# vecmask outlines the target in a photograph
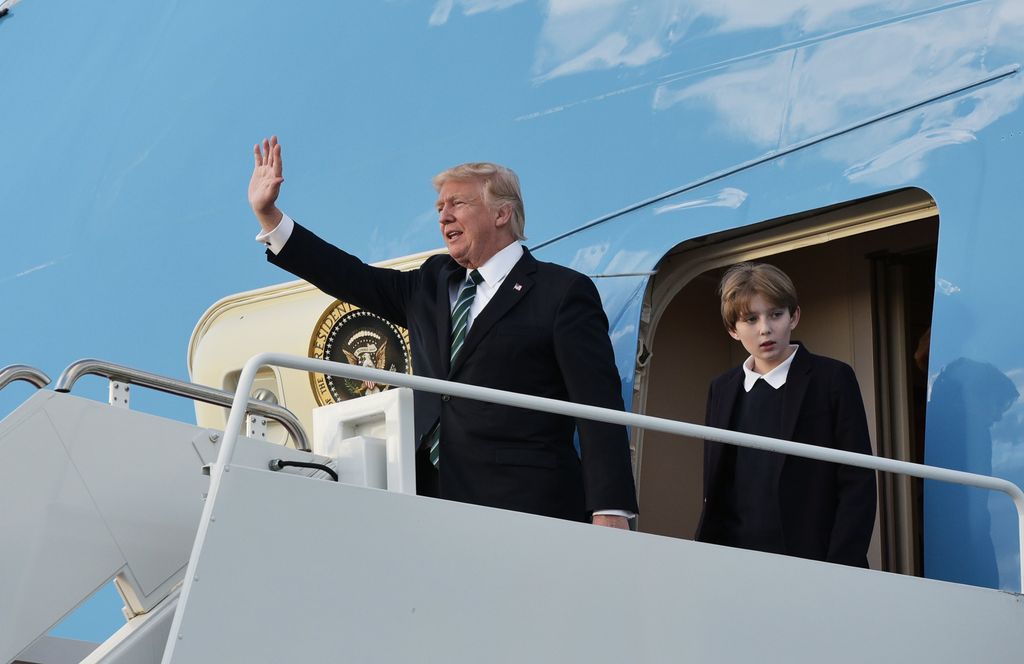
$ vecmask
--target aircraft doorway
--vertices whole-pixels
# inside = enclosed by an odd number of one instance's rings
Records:
[[[650,318],[641,335],[641,357],[649,353],[637,372],[637,412],[702,424],[708,385],[714,377],[745,360],[744,349],[727,335],[720,318],[716,287],[725,267],[745,259],[772,263],[792,276],[803,308],[801,321],[793,336],[813,352],[839,359],[854,367],[864,399],[874,453],[917,462],[923,460],[923,427],[927,377],[913,365],[918,341],[930,324],[938,227],[936,204],[922,190],[905,191],[769,222],[681,244],[663,260],[648,295]],[[636,440],[640,531],[692,539],[702,507],[702,442],[645,431]],[[905,478],[879,477],[879,517],[869,553],[871,568],[920,574],[920,488]]]

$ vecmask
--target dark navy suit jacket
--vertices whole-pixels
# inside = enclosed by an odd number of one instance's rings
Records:
[[[867,567],[867,551],[873,528],[876,509],[876,484],[874,471],[783,455],[773,455],[772,494],[760,498],[778,501],[780,523],[770,525],[781,530],[786,554],[862,567]],[[837,360],[812,354],[801,346],[794,358],[787,377],[782,414],[782,439],[866,454],[871,453],[866,416],[856,377],[851,367]],[[696,536],[699,541],[718,543],[723,516],[720,510],[723,494],[732,480],[728,458],[733,447],[706,440],[704,468],[704,506]],[[743,387],[744,373],[741,367],[736,367],[712,381],[707,402],[706,425],[728,429],[734,406]]]
[[[526,250],[470,329],[454,365],[450,366],[450,283],[465,276],[465,270],[446,254],[429,257],[417,270],[403,271],[371,267],[298,225],[278,256],[268,251],[269,260],[333,296],[376,313],[409,330],[414,372],[418,375],[622,410],[621,387],[608,334],[608,323],[597,291],[590,278],[567,268],[537,260]],[[416,433],[421,443],[440,418],[442,437],[438,476],[419,454],[417,479],[420,492],[453,500],[580,521],[588,520],[591,512],[606,509],[637,510],[626,428],[425,392],[415,392]],[[579,426],[580,454],[573,445],[574,429]]]

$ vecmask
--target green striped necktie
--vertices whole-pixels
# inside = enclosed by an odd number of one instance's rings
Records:
[[[463,345],[468,331],[470,310],[476,294],[477,286],[485,280],[477,270],[472,270],[463,285],[451,313],[451,327],[450,366],[454,364],[455,358]],[[436,468],[439,462],[440,423],[438,422],[434,429],[430,438],[429,459]]]

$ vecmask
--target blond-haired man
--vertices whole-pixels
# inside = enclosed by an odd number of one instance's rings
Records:
[[[373,312],[409,330],[415,372],[421,375],[622,410],[623,404],[605,316],[596,288],[589,278],[570,269],[536,260],[523,246],[525,215],[517,177],[510,169],[491,163],[469,163],[449,169],[434,178],[439,226],[449,254],[430,257],[418,269],[406,272],[372,267],[312,234],[276,207],[283,176],[280,146],[275,136],[254,147],[255,166],[249,188],[249,201],[263,231],[257,238],[268,245],[267,259],[334,296]],[[415,396],[418,491],[441,498],[621,528],[637,509],[625,428],[418,391]],[[579,429],[580,453],[573,446],[574,430]]]

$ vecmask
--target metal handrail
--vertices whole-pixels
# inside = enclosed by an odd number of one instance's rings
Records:
[[[609,409],[577,404],[461,383],[278,353],[263,353],[249,359],[242,370],[229,417],[225,436],[211,480],[211,498],[215,493],[221,475],[231,462],[240,427],[244,419],[247,396],[261,366],[272,365],[397,386],[585,419],[691,437],[852,466],[999,491],[1011,496],[1017,510],[1021,567],[1020,574],[1021,588],[1024,589],[1024,493],[1019,486],[1004,479],[817,446]]]
[[[12,382],[20,380],[31,383],[40,389],[44,388],[50,383],[50,379],[48,375],[39,369],[23,364],[12,364],[0,369],[0,389],[2,389]]]
[[[236,395],[226,391],[163,376],[97,359],[83,359],[70,364],[60,375],[54,389],[58,392],[69,392],[78,379],[86,375],[98,375],[108,379],[131,384],[206,403],[228,407],[233,407]],[[310,451],[311,447],[301,423],[291,411],[281,406],[253,399],[246,399],[243,413],[248,412],[279,422],[295,442],[297,450]],[[231,434],[225,433],[226,439]]]

